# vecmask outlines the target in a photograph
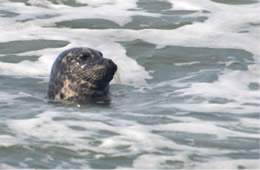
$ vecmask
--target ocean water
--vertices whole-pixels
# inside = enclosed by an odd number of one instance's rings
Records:
[[[260,123],[259,119],[260,101],[260,7],[259,0],[123,0],[0,0],[0,130],[0,168],[41,168],[45,169],[54,168],[143,169],[260,169],[259,141]],[[55,58],[64,50],[78,46],[89,47],[102,51],[106,58],[110,58],[120,67],[111,85],[111,101],[79,106],[50,103],[46,97],[50,69]]]

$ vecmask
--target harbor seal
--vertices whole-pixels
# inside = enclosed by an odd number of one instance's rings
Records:
[[[109,83],[112,79],[117,69],[117,65],[113,61],[109,59],[103,58],[103,54],[99,51],[89,48],[73,48],[65,51],[60,54],[55,61],[52,67],[50,77],[48,91],[47,95],[49,99],[67,101],[75,103],[81,103],[105,96],[109,93]]]

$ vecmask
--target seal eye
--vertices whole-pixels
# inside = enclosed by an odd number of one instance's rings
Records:
[[[86,60],[91,56],[84,54],[82,55],[80,55],[79,58],[81,60]]]

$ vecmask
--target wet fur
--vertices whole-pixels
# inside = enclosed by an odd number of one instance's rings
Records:
[[[53,65],[50,77],[48,92],[48,98],[54,100],[64,100],[79,103],[96,98],[102,97],[107,95],[109,90],[109,83],[112,79],[117,69],[117,67],[111,60],[103,58],[102,53],[96,50],[88,48],[74,48],[65,51],[58,56]]]

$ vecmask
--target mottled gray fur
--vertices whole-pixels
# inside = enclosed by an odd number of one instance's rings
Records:
[[[48,93],[48,98],[54,100],[63,100],[70,101],[75,103],[79,103],[96,98],[102,97],[107,95],[109,90],[109,82],[112,80],[117,68],[116,64],[112,60],[103,58],[102,53],[96,50],[88,48],[72,48],[61,53],[57,58],[52,67],[49,84]]]

